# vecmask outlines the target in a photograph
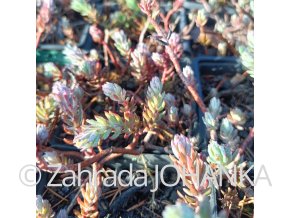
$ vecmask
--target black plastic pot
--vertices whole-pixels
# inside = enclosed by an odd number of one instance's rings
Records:
[[[192,69],[193,69],[197,87],[199,95],[203,98],[204,98],[202,91],[202,86],[201,81],[200,79],[202,75],[222,75],[224,74],[233,75],[237,73],[243,73],[243,68],[238,58],[232,57],[209,56],[199,56],[192,61]],[[199,124],[199,132],[201,141],[200,142],[200,147],[201,149],[206,148],[207,144],[207,139],[206,128],[202,118],[204,115],[198,106],[197,108]]]

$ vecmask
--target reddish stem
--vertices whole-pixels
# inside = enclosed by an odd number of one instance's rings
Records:
[[[92,164],[97,162],[103,159],[99,164],[103,164],[109,160],[113,159],[124,154],[128,154],[137,155],[141,154],[143,152],[143,148],[137,149],[139,150],[134,150],[137,144],[139,137],[139,135],[135,135],[135,136],[131,144],[130,144],[124,148],[116,148],[114,147],[106,149],[102,151],[94,156],[79,163],[73,164],[64,165],[59,168],[60,167],[54,167],[48,166],[46,162],[40,157],[40,152],[37,152],[37,156],[36,156],[38,167],[42,170],[50,172],[54,172],[58,171],[58,173],[65,173],[67,170],[78,171],[79,166],[80,164],[80,169],[82,169],[91,165]],[[105,156],[110,155],[107,157]]]
[[[106,42],[102,41],[101,43],[105,48],[107,50],[110,57],[110,58],[117,69],[121,69],[120,65],[118,64],[111,50]]]
[[[199,95],[198,92],[193,84],[190,84],[185,78],[182,73],[182,71],[179,63],[170,45],[166,46],[169,56],[173,64],[178,75],[184,84],[187,88],[194,99],[200,108],[203,113],[205,113],[207,110],[206,106],[205,106],[203,101]],[[151,16],[148,12],[148,18],[150,22],[154,27],[159,36],[163,36],[165,39],[166,37],[166,36],[163,32],[160,27],[156,22]]]

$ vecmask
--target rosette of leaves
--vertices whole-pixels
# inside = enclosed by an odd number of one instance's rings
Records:
[[[90,5],[86,0],[72,0],[70,5],[71,9],[81,14],[88,22],[92,23],[96,23],[97,21],[97,10]]]
[[[114,45],[120,53],[123,56],[127,56],[129,53],[131,46],[130,38],[129,40],[123,30],[118,30],[120,31],[115,31],[111,36],[111,37],[114,41]]]
[[[39,218],[53,218],[55,215],[48,200],[44,200],[40,195],[37,195],[36,198],[36,217]]]
[[[212,115],[214,119],[217,119],[222,110],[221,105],[221,103],[219,99],[215,97],[213,97],[210,101],[210,103],[208,109],[209,111]]]
[[[237,137],[237,131],[227,118],[224,118],[221,123],[220,130],[220,136],[221,140],[232,148],[234,149],[239,141],[239,137]]]
[[[43,124],[37,124],[36,129],[36,144],[41,145],[45,145],[47,141],[49,134],[47,127]]]
[[[169,38],[168,41],[168,43],[173,51],[177,58],[180,59],[183,53],[183,47],[180,35],[174,32],[173,32]],[[170,53],[167,47],[165,49],[168,54]]]
[[[93,170],[94,172],[92,177],[92,181],[86,183],[84,187],[81,187],[81,193],[83,197],[83,201],[79,196],[77,199],[77,201],[80,207],[80,211],[76,210],[73,211],[77,218],[96,218],[99,216],[98,207],[98,200],[101,192],[99,184],[100,183],[99,179],[100,178],[95,175],[98,173],[95,173],[96,171],[95,165],[93,165]]]
[[[246,115],[241,109],[237,108],[232,108],[234,109],[231,109],[229,114],[227,116],[228,120],[234,125],[235,125],[237,129],[242,130],[243,130],[243,125],[246,123],[247,119]]]
[[[229,146],[221,145],[218,144],[217,141],[215,141],[211,140],[209,145],[208,146],[208,151],[209,155],[207,159],[208,162],[214,164],[226,167],[233,161],[233,155],[231,151]]]
[[[145,122],[148,126],[149,128],[154,127],[156,123],[158,123],[164,115],[165,113],[165,92],[162,91],[163,87],[162,83],[158,77],[153,77],[148,88],[146,95],[146,103],[145,107],[143,111],[143,118]]]
[[[205,112],[203,119],[203,121],[205,124],[208,130],[216,130],[218,127],[218,117],[222,110],[220,102],[220,100],[215,97],[211,99],[210,102],[208,109],[208,112]]]
[[[56,81],[60,79],[62,74],[60,70],[54,63],[50,62],[48,63],[44,63],[43,66],[43,73],[46,78],[52,78],[54,82],[55,81]]]
[[[49,96],[47,96],[43,99],[39,100],[36,105],[36,117],[37,123],[40,123],[48,125],[54,117],[55,116],[56,104],[54,100],[50,94]]]
[[[64,129],[68,134],[72,134],[72,135],[76,134],[79,130],[83,122],[84,116],[82,105],[80,101],[82,96],[82,89],[77,85],[75,85],[72,89],[66,86],[64,83],[60,82],[55,82],[53,86],[53,92],[52,90],[53,96],[54,98],[62,112],[61,116],[64,123]]]
[[[140,42],[131,54],[132,61],[131,59],[130,65],[133,70],[132,75],[139,81],[145,80],[147,79],[151,79],[151,75],[155,70],[155,65],[151,57],[151,54],[146,44]]]
[[[183,190],[185,194],[178,192],[178,195],[182,201],[195,208],[199,205],[198,200],[201,195],[206,195],[210,193],[211,189],[208,185],[208,181],[205,181],[204,178],[206,171],[206,164],[201,158],[199,154],[195,151],[190,139],[181,134],[179,135],[175,135],[172,141],[171,140],[171,145],[174,156],[170,156],[170,157],[181,176],[182,179],[186,187]],[[185,176],[184,172],[185,173],[190,176]]]
[[[218,127],[218,123],[214,118],[210,112],[205,112],[204,117],[202,118],[204,123],[206,126],[208,130],[216,130]]]
[[[118,84],[107,82],[102,86],[102,89],[105,95],[109,97],[110,99],[119,103],[120,104],[124,103],[126,99],[126,90],[121,88]]]
[[[67,44],[69,45],[66,45],[63,51],[64,56],[65,54],[65,59],[66,59],[70,67],[72,67],[72,71],[75,75],[83,77],[89,80],[93,78],[95,74],[95,70],[96,60],[90,60],[83,51],[76,46],[74,46]]]

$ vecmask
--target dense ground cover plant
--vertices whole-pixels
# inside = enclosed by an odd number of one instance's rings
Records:
[[[66,44],[63,53],[66,61],[64,67],[52,62],[37,65],[36,145],[36,163],[41,171],[48,173],[50,179],[71,183],[73,180],[67,172],[69,170],[77,173],[79,169],[93,173],[103,169],[102,173],[90,177],[83,174],[77,180],[79,186],[75,186],[51,188],[46,184],[45,192],[37,195],[36,202],[37,206],[36,217],[163,217],[167,218],[188,217],[230,217],[253,216],[253,187],[242,179],[241,174],[237,174],[237,182],[233,185],[228,178],[234,175],[236,169],[242,173],[252,166],[252,150],[249,146],[254,136],[252,117],[247,111],[254,111],[251,102],[242,109],[228,102],[224,95],[246,87],[252,92],[253,62],[253,28],[254,14],[253,1],[200,1],[199,8],[193,8],[186,14],[190,22],[182,28],[177,27],[179,11],[190,2],[182,0],[175,0],[166,5],[166,2],[154,0],[134,0],[118,1],[111,6],[108,1],[98,2],[82,0],[60,1],[38,1],[37,10],[37,46],[60,25],[64,36],[58,43]],[[194,58],[194,54],[189,55],[184,52],[184,41],[191,43],[193,52],[202,47],[202,54],[206,55],[212,52],[221,56],[232,55],[239,56],[244,68],[244,73],[231,79],[232,89],[223,91],[225,80],[219,77],[210,80],[203,100],[197,89],[198,85],[191,67],[185,58]],[[161,156],[166,156],[166,160],[176,167],[176,173],[169,173],[168,177],[173,180],[180,175],[181,181],[176,184],[176,188],[161,186],[156,193],[150,193],[148,188],[123,187],[119,184],[109,188],[104,186],[104,181],[110,180],[111,170],[128,169],[125,165],[113,168],[112,165],[121,162],[123,158],[130,157],[129,162],[137,161],[145,172],[149,187],[156,185],[158,174],[145,157],[149,153],[161,165]],[[77,13],[89,26],[89,33],[93,41],[93,47],[88,51],[77,47],[77,38],[69,24],[70,15],[55,23],[55,17],[59,12],[59,6],[68,14]],[[206,136],[200,135],[199,122],[203,122],[206,128]],[[221,187],[211,182],[213,178],[224,182]],[[197,106],[203,115],[202,121],[198,119]],[[226,169],[227,173],[218,174],[221,169]],[[135,168],[133,176],[140,176]],[[127,181],[128,177],[122,177],[120,181]],[[206,141],[206,146],[201,146],[201,141]],[[118,6],[117,10],[113,8],[114,4]]]

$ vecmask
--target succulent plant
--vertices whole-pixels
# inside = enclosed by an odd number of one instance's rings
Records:
[[[245,113],[240,110],[242,109],[240,109],[236,107],[236,108],[230,110],[230,112],[227,116],[228,120],[233,124],[238,127],[242,126],[246,123],[247,119]]]
[[[87,18],[91,23],[93,23],[97,21],[97,13],[96,9],[95,9],[85,0],[72,0],[71,3],[70,8],[79,13],[83,16]]]
[[[200,27],[204,26],[207,22],[208,18],[208,14],[207,13],[204,9],[200,9],[197,14],[196,21],[197,25]]]
[[[220,145],[215,141],[211,140],[209,145],[208,146],[208,151],[209,155],[207,159],[208,161],[208,162],[219,165],[226,166],[233,161],[233,156],[231,152],[230,147],[224,145]]]
[[[54,213],[48,200],[44,200],[40,195],[37,195],[36,198],[36,218],[53,218],[55,214]]]
[[[77,199],[77,201],[80,207],[80,211],[75,210],[73,211],[77,218],[96,218],[99,216],[98,207],[98,202],[99,196],[101,192],[99,185],[100,181],[96,175],[96,173],[93,173],[92,180],[91,182],[86,182],[85,187],[81,187],[81,192],[83,197],[83,201],[79,196]],[[93,170],[97,170],[94,168],[93,166]]]
[[[181,58],[181,57],[183,53],[183,46],[182,44],[180,35],[174,32],[173,31],[168,40],[168,43],[171,48],[178,59]],[[167,46],[166,48],[166,52],[169,53]]]
[[[221,123],[220,128],[220,137],[223,141],[224,143],[228,144],[234,141],[237,136],[237,131],[229,121],[227,118],[224,118]]]
[[[102,87],[102,89],[105,95],[109,97],[110,99],[119,103],[120,104],[122,104],[126,99],[126,91],[119,86],[118,84],[106,82]]]
[[[43,64],[44,72],[44,76],[48,78],[54,78],[52,79],[56,80],[60,78],[62,74],[58,67],[53,63],[51,62],[47,62],[49,63],[45,63]]]
[[[74,46],[67,44],[69,45],[66,45],[63,51],[63,53],[65,56],[65,58],[69,64],[73,69],[74,74],[80,76],[82,76],[90,80],[91,79],[94,77],[95,73],[95,68],[96,60],[91,60],[88,58],[87,58],[85,53],[80,49],[76,46]]]
[[[197,210],[194,210],[186,204],[185,204],[178,202],[174,205],[170,205],[166,206],[164,211],[162,213],[163,218],[214,218],[212,217],[221,218],[225,218],[227,217],[225,211],[221,211],[218,215],[213,215],[211,209],[210,200],[208,196],[200,196],[199,199],[199,206]]]
[[[204,194],[208,194],[211,189],[208,186],[208,182],[202,180],[206,172],[206,163],[204,163],[199,154],[195,151],[190,139],[181,134],[179,135],[175,135],[171,143],[172,150],[175,157],[171,156],[170,157],[181,175],[185,173],[191,176],[181,176],[186,188],[184,188],[185,195],[178,192],[178,194],[182,201],[194,207],[197,206],[198,202],[199,196]]]
[[[214,118],[210,112],[205,112],[204,117],[202,118],[205,125],[206,125],[207,129],[212,130],[216,130],[218,127],[218,122]]]
[[[184,76],[188,83],[192,83],[190,84],[194,83],[194,74],[192,68],[189,66],[185,66],[187,67],[184,67],[182,72]]]
[[[47,141],[49,135],[49,131],[48,131],[46,126],[43,124],[37,124],[36,131],[36,144],[41,145],[45,145]]]
[[[190,207],[183,203],[178,202],[174,205],[167,205],[162,213],[162,217],[165,218],[194,218],[194,210]]]
[[[59,82],[55,82],[53,86],[53,91],[52,89],[53,96],[58,105],[63,112],[62,117],[62,118],[66,126],[65,127],[68,133],[75,134],[79,129],[83,122],[83,113],[82,106],[80,100],[81,94],[82,92],[80,87],[79,86],[75,86],[73,90],[68,87],[63,83]]]
[[[220,100],[217,98],[215,97],[211,99],[210,102],[208,109],[210,113],[214,119],[217,119],[222,110]]]
[[[183,161],[185,162],[185,160],[184,158],[185,156],[189,156],[191,153],[191,149],[192,145],[190,139],[189,139],[183,135],[182,134],[178,135],[176,134],[171,142],[171,145],[174,156],[179,160],[182,159],[184,159]]]
[[[159,53],[155,52],[153,52],[151,56],[152,59],[154,63],[158,68],[163,69],[166,64],[166,61],[163,55]]]
[[[79,134],[75,136],[74,140],[75,146],[80,148],[83,150],[94,147],[98,147],[97,146],[101,140],[107,139],[110,135],[110,139],[114,140],[115,139],[121,134],[125,132],[126,131],[124,122],[122,118],[117,114],[110,111],[109,112],[105,112],[105,116],[107,119],[104,118],[100,116],[95,116],[95,120],[90,119],[85,121],[89,124],[82,127],[82,131]]]
[[[114,41],[114,44],[115,46],[122,56],[124,56],[128,55],[131,47],[131,43],[129,39],[127,37],[123,30],[118,30],[120,31],[115,31],[111,36]]]
[[[131,57],[132,59],[130,63],[130,65],[132,68],[134,72],[132,72],[132,75],[138,80],[147,79],[145,78],[151,75],[147,75],[153,70],[155,66],[153,61],[151,58],[151,54],[148,49],[146,45],[143,43],[139,43],[132,53],[131,52]]]
[[[54,100],[50,94],[49,96],[47,96],[43,99],[38,101],[36,107],[36,118],[38,123],[48,124],[54,117],[56,108],[56,104]]]
[[[164,97],[165,99],[165,94],[162,90],[163,86],[159,78],[157,77],[153,77],[148,88],[146,95],[146,105],[144,110],[143,111],[143,117],[147,124],[152,125],[150,124],[154,124],[157,122],[162,118],[165,113],[164,109],[165,107],[165,102]]]
[[[174,106],[171,106],[169,109],[168,114],[168,118],[170,122],[175,123],[177,122],[179,118],[178,115],[178,108]]]

